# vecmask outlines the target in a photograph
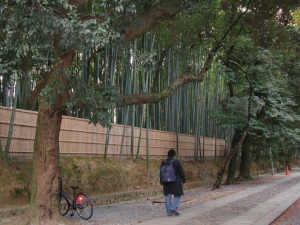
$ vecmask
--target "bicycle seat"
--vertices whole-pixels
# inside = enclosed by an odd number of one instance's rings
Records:
[[[71,186],[71,188],[75,190],[79,188],[79,186]]]

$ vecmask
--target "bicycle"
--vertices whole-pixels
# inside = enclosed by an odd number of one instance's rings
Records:
[[[74,216],[74,214],[73,210],[76,210],[79,216],[83,219],[88,220],[92,217],[93,213],[93,205],[91,200],[89,196],[84,193],[80,192],[81,193],[76,194],[76,189],[80,188],[78,187],[80,186],[70,186],[73,190],[73,200],[62,188],[62,181],[63,177],[59,177],[60,183],[59,205],[59,211],[62,216],[65,216],[71,208],[72,212],[69,216]]]

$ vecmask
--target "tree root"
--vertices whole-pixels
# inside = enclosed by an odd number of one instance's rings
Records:
[[[236,183],[236,179],[227,179],[225,183],[223,184],[226,185],[232,185]]]
[[[235,179],[237,182],[242,181],[250,181],[254,179],[249,175],[242,175],[244,176],[239,176]]]

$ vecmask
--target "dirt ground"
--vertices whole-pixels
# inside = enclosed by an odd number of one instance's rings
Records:
[[[137,165],[130,159],[123,159],[121,163],[117,158],[109,159],[105,162],[103,158],[75,157],[66,157],[60,159],[60,175],[63,176],[63,187],[69,193],[71,193],[70,185],[76,185],[80,186],[79,191],[83,191],[91,195],[106,194],[118,192],[129,191],[151,187],[155,186],[159,186],[159,168],[163,159],[151,159],[149,162],[149,174],[147,174],[146,161],[143,159],[139,159]],[[1,162],[0,167],[0,191],[1,195],[0,202],[0,209],[26,205],[30,203],[30,196],[32,173],[32,159],[27,159],[11,158],[7,164]],[[181,160],[186,176],[187,182],[203,181],[209,179],[215,179],[217,170],[222,160],[208,160],[196,164],[192,161],[185,160]]]

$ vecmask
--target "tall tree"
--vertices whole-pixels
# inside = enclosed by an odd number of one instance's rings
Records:
[[[76,106],[84,109],[84,113],[90,118],[91,122],[107,125],[111,116],[110,109],[118,104],[122,106],[150,102],[162,101],[172,94],[178,87],[186,83],[202,81],[212,62],[215,52],[221,48],[220,42],[226,37],[226,33],[213,48],[202,70],[199,75],[187,74],[173,82],[169,88],[157,94],[149,94],[145,93],[123,96],[120,102],[120,96],[114,89],[97,84],[92,86],[76,75],[71,73],[70,68],[77,51],[92,48],[101,48],[109,42],[119,39],[121,34],[126,41],[133,40],[142,35],[160,22],[171,18],[188,6],[188,5],[180,1],[166,0],[151,4],[141,1],[134,4],[130,1],[115,2],[107,1],[95,1],[94,12],[88,8],[90,1],[81,0],[29,1],[13,1],[1,3],[1,16],[0,20],[1,28],[1,71],[8,76],[12,74],[29,74],[37,77],[36,89],[28,100],[27,108],[32,108],[39,98],[39,104],[36,134],[34,145],[34,162],[31,207],[15,224],[58,224],[60,220],[57,208],[57,196],[59,188],[58,176],[59,148],[59,135],[63,112],[67,108]]]
[[[28,104],[34,106],[39,95],[39,104],[36,134],[34,145],[34,162],[31,207],[16,224],[58,224],[60,220],[57,208],[57,196],[59,188],[58,176],[59,148],[59,133],[64,109],[75,105],[85,108],[85,112],[94,123],[98,122],[106,126],[111,115],[108,111],[119,102],[119,95],[112,89],[97,85],[90,87],[75,75],[70,74],[70,68],[77,50],[95,47],[100,48],[108,42],[118,39],[121,33],[117,29],[123,27],[124,36],[125,40],[131,40],[143,34],[159,22],[172,17],[184,8],[176,1],[164,1],[143,9],[134,7],[132,2],[98,2],[95,6],[98,10],[97,14],[86,7],[89,2],[78,0],[68,1],[60,0],[48,2],[44,1],[13,1],[1,3],[1,56],[2,60],[1,71],[8,75],[15,73],[28,73],[35,74],[38,78],[36,88]],[[129,22],[129,26],[124,26],[122,17]],[[114,16],[118,16],[119,20],[112,21]],[[143,13],[135,15],[136,10]],[[131,20],[134,15],[135,19]]]
[[[257,139],[264,139],[266,151],[271,148],[276,153],[277,149],[284,143],[283,139],[288,136],[294,144],[298,142],[299,138],[297,129],[291,125],[298,122],[298,115],[293,109],[295,102],[289,88],[286,72],[282,69],[282,65],[284,57],[275,49],[268,50],[252,45],[248,38],[239,37],[239,41],[236,45],[235,52],[232,56],[230,62],[234,63],[237,67],[234,72],[231,65],[229,69],[231,73],[227,73],[235,83],[236,90],[240,90],[239,95],[241,97],[247,95],[246,83],[250,83],[253,88],[251,96],[253,96],[248,102],[251,106],[252,110],[245,110],[247,114],[252,115],[250,122],[249,134],[246,137],[245,141],[242,146],[242,152],[241,163],[239,179],[251,179],[250,172],[250,166],[251,156],[250,152],[251,148],[256,148],[255,143],[262,143]],[[230,184],[234,183],[235,173],[237,169],[236,165],[238,164],[234,155],[228,169],[228,174],[226,184]],[[237,113],[236,109],[231,106],[230,109]],[[242,77],[248,78],[243,81]],[[286,145],[285,149],[290,149]],[[232,144],[236,143],[233,139]],[[239,76],[239,71],[241,72]]]

